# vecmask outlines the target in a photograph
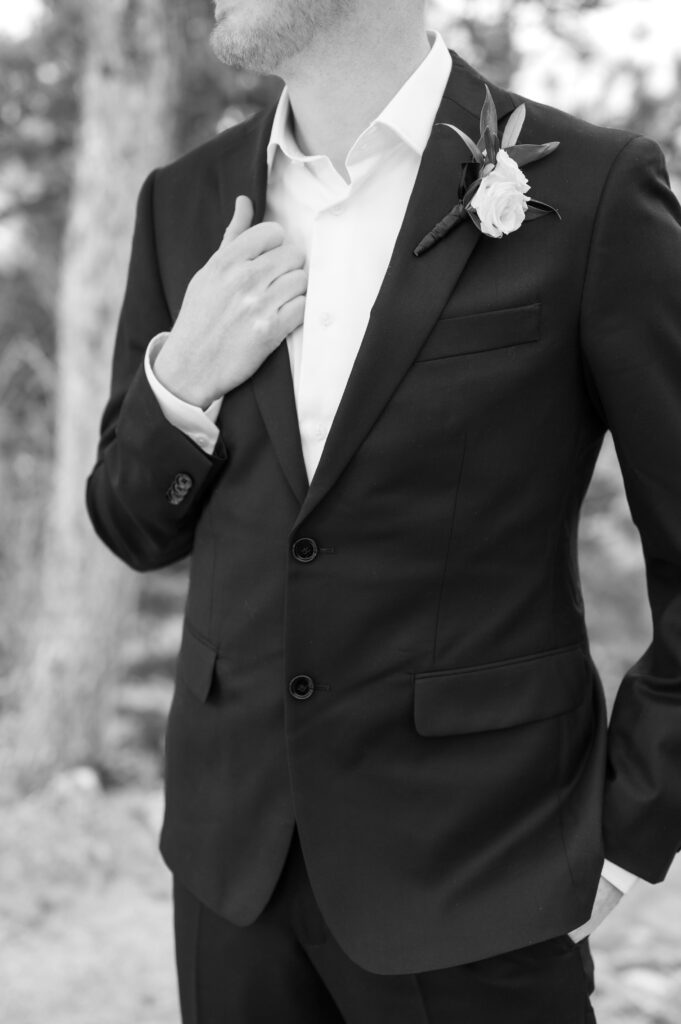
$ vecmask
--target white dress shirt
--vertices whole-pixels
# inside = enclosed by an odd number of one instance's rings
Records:
[[[393,249],[452,66],[451,56],[439,32],[430,32],[430,52],[378,116],[363,130],[351,147],[345,161],[347,181],[326,155],[305,155],[298,146],[292,129],[288,91],[285,86],[278,102],[267,150],[268,177],[265,219],[283,225],[287,239],[305,252],[308,281],[304,321],[287,339],[301,442],[308,479],[312,478],[349,377]],[[205,411],[179,399],[162,386],[153,373],[153,361],[167,335],[163,333],[152,339],[144,359],[147,378],[166,418],[208,453],[212,453],[219,434],[216,422],[222,399],[217,400]],[[636,876],[606,860],[602,874],[623,892],[628,890]]]
[[[282,224],[288,240],[304,251],[308,282],[304,322],[287,339],[302,448],[308,479],[312,479],[369,320],[370,312],[384,276],[452,66],[451,56],[439,33],[429,33],[431,48],[427,56],[374,121],[356,138],[345,159],[348,182],[325,155],[306,156],[299,148],[292,130],[288,89],[283,89],[275,114],[267,151],[268,177],[265,218]],[[166,335],[154,338],[147,352],[146,368],[149,381],[167,418],[208,452],[212,452],[219,433],[215,424],[222,400],[215,401],[205,413],[170,394],[152,374],[153,360]]]

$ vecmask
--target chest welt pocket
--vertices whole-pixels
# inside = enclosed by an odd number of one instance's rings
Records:
[[[416,731],[423,736],[439,736],[471,733],[503,729],[549,718],[571,711],[580,705],[590,692],[591,682],[590,662],[581,644],[516,659],[468,668],[414,674],[414,718]]]
[[[416,362],[422,362],[510,347],[538,341],[540,337],[541,303],[454,317],[441,317],[436,323],[420,352]]]

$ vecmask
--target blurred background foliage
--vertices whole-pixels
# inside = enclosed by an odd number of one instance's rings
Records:
[[[0,951],[0,1017],[15,1024],[33,1024],[49,1015],[55,1024],[176,1021],[165,880],[154,850],[160,800],[163,735],[186,586],[186,565],[148,575],[119,591],[132,610],[109,675],[100,748],[76,759],[68,752],[22,801],[3,770],[0,780]],[[40,629],[46,529],[59,465],[55,424],[65,374],[81,373],[87,394],[87,361],[60,364],[59,298],[74,245],[66,242],[66,229],[84,184],[76,171],[83,156],[84,113],[94,81],[85,72],[101,12],[115,10],[124,22],[147,0],[33,0],[38,16],[18,34],[3,32],[3,2],[16,13],[16,0],[0,0],[0,575],[0,749],[14,750],[30,688],[31,652]],[[675,187],[681,180],[681,23],[671,0],[429,0],[429,21],[454,49],[497,83],[597,122],[626,127],[655,138],[663,147]],[[638,535],[629,518],[613,447],[606,443],[585,505],[580,540],[580,557],[593,650],[611,702],[622,672],[640,655],[650,636]],[[213,6],[211,0],[163,0],[162,30],[174,72],[166,80],[163,152],[171,159],[248,116],[277,96],[279,81],[220,66],[208,48]],[[678,987],[662,986],[660,969],[642,975],[641,954],[633,953],[638,981],[627,989],[617,966],[618,944],[607,963],[616,965],[605,995],[603,1024],[677,1021]],[[156,158],[136,151],[137,139],[129,138],[130,160],[122,140],[119,166],[94,166],[130,217],[117,228],[116,250],[126,260],[137,189]],[[92,463],[102,400],[96,391],[83,422]],[[124,53],[100,60],[99,88],[132,57]],[[108,302],[119,303],[125,276],[117,270],[106,282]],[[68,544],[45,556],[67,580]],[[66,482],[81,504],[87,466]],[[69,672],[52,681],[61,702],[68,707]],[[47,963],[43,988],[32,983],[30,963]],[[113,963],[130,984],[112,989]],[[643,930],[637,940],[641,951],[649,948],[652,932]],[[94,636],[106,624],[87,623]],[[104,990],[106,1006],[92,1005]],[[122,48],[135,42],[122,31]],[[149,129],[140,116],[139,137]],[[681,934],[669,937],[678,949]]]

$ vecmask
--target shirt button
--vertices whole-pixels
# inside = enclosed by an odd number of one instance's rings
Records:
[[[324,426],[318,423],[313,426],[311,432],[313,437],[318,440],[323,440],[326,436],[327,432]]]
[[[338,217],[342,215],[345,211],[343,206],[337,205],[339,206],[334,206],[329,209],[329,211],[333,216]]]
[[[320,316],[320,321],[323,326],[328,326],[332,324],[334,319],[333,314],[326,312]]]

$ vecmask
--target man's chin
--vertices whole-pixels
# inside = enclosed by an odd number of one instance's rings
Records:
[[[267,53],[269,48],[248,43],[239,39],[236,34],[227,24],[227,17],[223,16],[214,27],[210,37],[210,45],[216,57],[223,63],[233,68],[264,74],[276,73],[275,61],[272,54]]]

